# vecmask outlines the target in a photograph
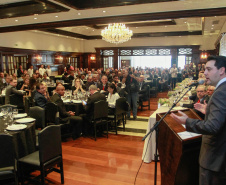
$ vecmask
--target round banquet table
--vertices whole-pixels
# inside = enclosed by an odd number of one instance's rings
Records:
[[[6,121],[1,118],[0,119],[0,134],[9,134],[13,136],[13,141],[15,148],[15,152],[17,160],[18,159],[27,155],[31,153],[36,151],[36,143],[35,126],[35,122],[27,123],[26,122],[27,127],[26,128],[22,130],[12,131],[5,130],[7,126],[5,125]]]

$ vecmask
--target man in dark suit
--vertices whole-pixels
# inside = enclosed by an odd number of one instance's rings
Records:
[[[47,101],[48,101],[46,97],[45,98],[46,89],[45,85],[42,83],[38,83],[36,86],[36,91],[34,97],[35,103],[36,105],[41,107],[44,108],[45,108]]]
[[[73,139],[79,138],[82,132],[82,118],[78,116],[75,116],[75,113],[71,111],[67,112],[64,104],[62,98],[61,100],[61,96],[64,96],[65,91],[65,87],[62,85],[58,85],[56,88],[56,93],[51,97],[51,101],[57,104],[59,110],[60,122],[62,124],[67,123],[69,121],[73,128],[72,134]]]
[[[10,95],[14,94],[18,96],[22,96],[25,94],[22,92],[17,90],[16,88],[17,84],[17,80],[12,78],[10,78],[10,82],[6,89],[5,98],[5,104],[10,104]]]
[[[105,95],[99,92],[98,91],[96,86],[95,85],[91,85],[89,88],[89,89],[91,96],[88,98],[86,106],[85,104],[82,104],[86,107],[85,108],[86,115],[89,120],[93,118],[92,117],[94,112],[94,103],[98,101],[102,100],[106,101],[106,99]]]
[[[204,120],[198,120],[189,118],[185,113],[179,112],[182,116],[178,116],[172,113],[171,112],[171,116],[178,122],[186,125],[186,130],[189,131],[198,133],[203,134],[199,160],[200,170],[200,180],[199,185],[225,185],[226,179],[226,115],[226,106],[225,102],[226,94],[226,57],[220,56],[209,56],[207,60],[205,71],[206,82],[208,85],[212,85],[216,87],[216,88],[209,101],[207,105],[206,111],[206,115]]]
[[[90,94],[90,96],[87,101],[86,105],[83,103],[85,110],[86,114],[81,115],[83,118],[83,131],[86,135],[87,133],[87,129],[88,125],[93,117],[94,111],[94,103],[99,101],[102,100],[106,101],[106,99],[105,95],[101,93],[98,91],[96,86],[95,85],[91,85],[89,88]]]
[[[97,87],[100,91],[102,93],[106,95],[108,94],[108,90],[107,92],[108,86],[108,80],[107,76],[103,75],[101,79],[101,83],[98,83]]]

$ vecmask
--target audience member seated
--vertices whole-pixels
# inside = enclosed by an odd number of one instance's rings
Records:
[[[51,101],[57,104],[59,112],[60,122],[60,124],[63,124],[68,122],[69,120],[73,129],[72,134],[73,139],[79,138],[82,132],[82,121],[81,117],[77,116],[75,116],[75,113],[71,111],[69,111],[67,112],[64,104],[62,98],[61,100],[61,96],[64,96],[65,91],[65,87],[63,85],[59,84],[56,88],[56,93],[51,97]]]
[[[196,97],[194,101],[194,103],[190,104],[181,104],[180,102],[180,106],[190,108],[194,108],[194,104],[197,103],[199,103],[204,104],[205,102],[208,103],[209,97],[206,93],[205,86],[203,85],[199,85],[196,89]],[[197,114],[203,119],[204,119],[205,115],[199,111],[196,110]]]
[[[83,102],[84,108],[86,113],[82,115],[83,119],[83,133],[87,134],[87,126],[88,126],[87,124],[92,120],[94,111],[94,103],[99,101],[102,100],[106,101],[105,95],[101,93],[98,91],[96,86],[95,85],[91,85],[89,88],[90,94],[90,98],[89,96],[86,104],[86,106]]]
[[[83,90],[86,88],[84,87],[83,87],[79,78],[76,78],[75,81],[75,85],[71,87],[71,88],[73,94],[77,94],[79,92],[83,93],[87,91]]]
[[[86,91],[88,91],[90,86],[94,84],[92,80],[92,76],[88,76],[87,81],[85,85],[85,86]]]
[[[207,94],[209,97],[214,93],[215,87],[210,85],[207,87]]]
[[[26,95],[29,95],[30,93],[29,80],[29,78],[25,78],[24,81],[24,82],[21,88],[19,89],[25,91],[26,91]]]
[[[102,93],[106,95],[108,94],[108,90],[107,92],[108,86],[108,80],[107,76],[103,75],[105,76],[102,76],[101,80],[101,84],[100,82],[97,87],[100,91]]]
[[[50,82],[50,78],[48,77],[46,73],[43,74],[42,82],[46,82],[44,83]]]
[[[19,96],[23,96],[24,94],[24,93],[16,89],[17,84],[17,80],[12,78],[10,78],[10,84],[7,86],[5,96],[5,104],[10,104],[10,95],[14,94]]]
[[[98,81],[97,74],[93,74],[92,77],[93,84],[97,86],[98,88],[98,84],[99,82]]]
[[[48,101],[46,95],[45,97],[46,93],[46,86],[42,83],[38,83],[36,86],[36,91],[34,97],[35,103],[36,105],[41,107],[44,108],[45,108],[46,104]]]
[[[109,93],[107,99],[109,110],[109,114],[114,114],[114,110],[116,102],[116,100],[120,98],[119,94],[117,92],[115,84],[111,83],[108,85],[108,91]]]

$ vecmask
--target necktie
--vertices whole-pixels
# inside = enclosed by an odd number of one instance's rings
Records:
[[[199,103],[200,103],[200,99],[196,102]]]
[[[104,90],[104,86],[103,84],[103,89],[101,90]]]

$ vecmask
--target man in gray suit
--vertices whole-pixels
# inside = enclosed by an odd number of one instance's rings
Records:
[[[220,56],[211,56],[208,57],[204,74],[205,74],[207,84],[215,86],[216,88],[207,105],[205,119],[201,121],[202,120],[191,119],[185,114],[179,111],[182,116],[178,116],[172,113],[171,112],[171,116],[178,122],[186,125],[186,130],[189,131],[198,133],[203,134],[199,160],[200,169],[199,180],[200,185],[226,185],[226,101],[225,103],[226,95],[226,57]]]
[[[17,84],[17,80],[12,78],[10,78],[10,82],[6,89],[5,98],[5,104],[10,104],[10,95],[13,94],[20,95],[18,96],[22,96],[25,94],[22,92],[17,90],[16,88]]]

